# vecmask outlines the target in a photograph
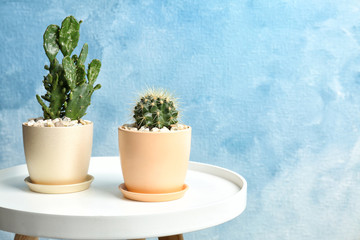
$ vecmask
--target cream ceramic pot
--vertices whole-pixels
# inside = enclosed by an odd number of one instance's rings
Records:
[[[119,147],[122,170],[126,188],[131,192],[146,193],[170,193],[179,191],[183,189],[185,179],[190,155],[191,137],[191,128],[170,132],[144,132],[127,130],[122,127],[118,128]]]
[[[37,184],[57,185],[68,184],[73,184],[83,182],[86,178],[88,171],[92,148],[93,128],[93,123],[85,125],[70,127],[38,127],[23,125],[23,139],[26,162],[31,181]]]

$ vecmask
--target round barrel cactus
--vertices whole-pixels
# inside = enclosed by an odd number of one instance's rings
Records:
[[[142,127],[149,128],[150,130],[155,127],[160,129],[164,127],[171,129],[171,125],[178,123],[178,115],[179,113],[175,105],[175,100],[166,92],[162,90],[150,90],[142,96],[141,96],[134,109],[134,114],[135,124],[138,129]]]

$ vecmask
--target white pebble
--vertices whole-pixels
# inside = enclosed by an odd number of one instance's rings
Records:
[[[33,126],[36,127],[43,127],[43,124],[39,122],[35,122]]]
[[[55,123],[55,127],[64,127],[64,125],[62,121],[59,121]]]
[[[27,122],[28,127],[29,126],[33,126],[35,123],[35,121],[33,120],[31,120]]]
[[[134,124],[124,124],[123,127],[127,129],[134,127],[135,127]]]
[[[152,132],[159,132],[160,131],[159,128],[155,127],[153,129],[152,127]]]
[[[145,127],[146,126],[142,126],[138,131],[146,132],[150,131],[150,129]]]
[[[78,124],[78,121],[76,120],[72,120],[74,121],[71,121],[69,125],[72,126],[74,126]]]
[[[46,127],[55,127],[54,123],[51,121],[45,121],[47,122],[43,125]]]
[[[71,120],[71,119],[67,117],[63,117],[63,119],[62,120],[66,122],[70,122]]]
[[[170,132],[170,130],[166,127],[164,127],[160,129],[160,132]]]

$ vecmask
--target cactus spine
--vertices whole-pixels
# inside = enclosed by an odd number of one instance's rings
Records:
[[[44,77],[43,83],[47,94],[40,96],[36,95],[37,100],[42,107],[44,114],[44,118],[50,119],[67,116],[73,120],[77,120],[84,116],[90,103],[91,97],[94,91],[101,88],[100,84],[94,85],[101,68],[101,62],[95,58],[88,66],[87,74],[85,68],[85,62],[88,52],[88,47],[87,43],[84,44],[80,53],[79,57],[75,54],[71,56],[78,43],[80,35],[79,31],[81,22],[79,22],[72,16],[68,16],[63,21],[61,27],[54,25],[49,25],[46,30],[43,36],[43,44],[45,52],[50,62],[50,66],[45,65],[45,69],[49,71],[48,75]],[[61,64],[57,61],[56,56],[60,49],[63,55],[63,59]],[[50,102],[48,107],[43,100]]]
[[[139,130],[143,126],[150,129],[156,127],[160,129],[164,127],[170,129],[172,124],[178,123],[178,116],[179,112],[177,110],[174,102],[175,100],[166,92],[162,90],[150,90],[144,94],[136,104],[133,117],[134,117],[136,126]]]

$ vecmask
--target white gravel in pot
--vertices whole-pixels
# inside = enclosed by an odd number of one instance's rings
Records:
[[[171,125],[171,129],[169,129],[166,127],[164,127],[160,129],[156,127],[155,127],[150,130],[150,129],[143,126],[139,129],[138,130],[135,126],[135,124],[124,124],[121,128],[132,131],[147,132],[170,132],[175,131],[184,130],[189,128],[189,126],[182,124],[175,124]]]
[[[81,120],[71,120],[71,119],[67,117],[52,119],[45,119],[42,117],[38,117],[40,118],[32,118],[23,124],[27,126],[40,127],[72,127],[86,125],[91,123],[90,121],[79,119]]]

